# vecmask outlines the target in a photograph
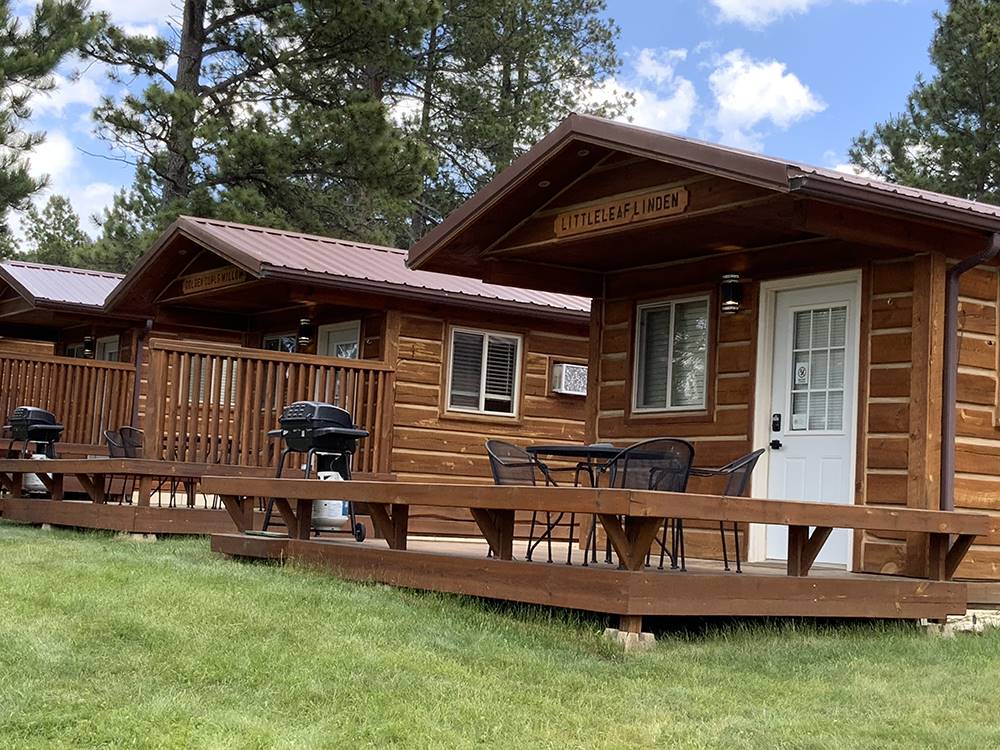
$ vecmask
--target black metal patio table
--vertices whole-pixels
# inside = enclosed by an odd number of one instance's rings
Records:
[[[543,456],[554,458],[579,459],[578,468],[582,468],[586,472],[590,479],[591,486],[597,486],[597,476],[594,471],[597,466],[608,461],[618,455],[624,449],[608,443],[595,443],[593,444],[548,444],[528,446],[525,450],[530,454],[536,457]]]

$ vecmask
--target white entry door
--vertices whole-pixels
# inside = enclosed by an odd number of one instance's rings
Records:
[[[858,292],[856,283],[842,283],[777,291],[774,303],[774,327],[767,497],[777,499],[803,500],[849,504],[853,502],[853,464],[855,452],[855,423],[856,375],[858,368]],[[837,528],[825,544],[816,562],[849,565],[850,531]],[[787,558],[787,526],[769,526],[766,530],[766,558],[782,560]]]

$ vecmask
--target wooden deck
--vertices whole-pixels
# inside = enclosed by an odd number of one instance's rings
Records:
[[[221,496],[241,533],[213,535],[212,549],[230,556],[298,561],[323,567],[343,578],[619,615],[630,630],[639,628],[645,615],[707,615],[935,619],[966,611],[967,584],[949,580],[975,537],[989,531],[989,518],[985,515],[726,497],[694,494],[612,489],[404,484],[395,482],[320,483],[301,480],[205,477],[204,488]],[[695,563],[685,572],[646,566],[647,553],[665,518],[788,525],[788,561],[782,566],[747,566],[743,574],[725,571],[719,562]],[[859,575],[813,566],[832,528],[869,529],[926,534],[928,549],[927,575],[922,578]],[[578,551],[575,564],[526,562],[522,544],[513,535],[515,512],[535,510],[597,517],[614,549],[615,563],[584,566]],[[484,541],[471,547],[421,542],[408,536],[409,505],[468,509],[476,520]],[[313,501],[333,498],[353,500],[369,513],[380,539],[359,544],[342,538],[313,538],[311,520]],[[254,500],[261,496],[274,497],[290,534],[286,537],[264,536],[252,532]],[[553,559],[566,560],[567,546],[562,546]]]
[[[0,458],[0,488],[5,494],[0,500],[0,518],[17,522],[145,534],[179,534],[202,535],[235,531],[236,527],[230,516],[214,496],[203,491],[202,478],[208,473],[230,477],[267,477],[273,472],[269,467],[242,466],[176,461],[118,458],[37,460]],[[22,478],[31,473],[41,480],[49,492],[49,498],[25,497],[22,491]],[[262,527],[262,513],[251,520],[255,528]],[[173,483],[174,502],[165,486]],[[83,499],[70,499],[66,496],[74,491]],[[122,493],[129,495],[130,502],[122,502]]]
[[[657,570],[656,565],[633,572],[602,561],[583,568],[579,551],[573,564],[523,561],[523,543],[515,543],[515,560],[487,559],[487,543],[411,540],[407,551],[387,549],[384,540],[370,540],[359,544],[347,538],[303,540],[229,533],[212,535],[212,550],[232,557],[295,561],[323,568],[342,578],[411,588],[626,616],[771,616],[848,618],[935,619],[965,612],[967,588],[965,583],[849,573],[839,569],[815,568],[809,577],[787,577],[782,565],[744,564],[744,573],[724,572],[720,561],[688,561],[688,571]],[[565,544],[557,544],[556,560],[565,560]]]

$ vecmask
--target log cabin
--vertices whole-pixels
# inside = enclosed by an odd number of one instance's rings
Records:
[[[588,116],[572,115],[409,250],[408,263],[414,269],[458,274],[483,281],[591,297],[587,440],[627,444],[653,435],[684,438],[695,444],[697,466],[720,465],[760,447],[766,450],[753,476],[751,496],[873,506],[990,511],[995,520],[990,534],[976,538],[957,575],[980,581],[1000,580],[1000,415],[998,411],[998,207],[876,181]],[[913,575],[927,567],[928,535],[840,530],[824,546],[819,562],[861,572]],[[780,560],[787,552],[783,527],[742,526],[746,556],[752,561]],[[691,554],[715,556],[718,528],[689,533]],[[997,599],[995,586],[975,592],[978,601]]]
[[[372,435],[360,443],[354,471],[372,475],[392,475],[402,481],[491,482],[484,440],[496,436],[518,442],[580,442],[584,432],[585,391],[555,381],[567,366],[586,382],[589,300],[579,296],[524,290],[404,267],[406,251],[252,226],[182,216],[160,236],[125,277],[14,262],[5,264],[1,297],[14,314],[0,319],[0,335],[46,342],[50,352],[24,351],[25,343],[0,348],[0,409],[5,415],[22,402],[49,408],[67,425],[63,456],[103,453],[102,430],[132,423],[145,429],[147,458],[261,467],[273,466],[280,446],[267,438],[287,402],[304,399],[333,401],[345,407]],[[25,279],[56,295],[45,299]]]

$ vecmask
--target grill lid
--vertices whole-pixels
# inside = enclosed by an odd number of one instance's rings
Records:
[[[9,418],[9,426],[44,425],[50,425],[54,426],[58,425],[55,415],[51,412],[38,407],[26,406],[17,406]]]
[[[320,427],[337,427],[350,430],[355,429],[350,413],[341,408],[329,403],[310,401],[298,401],[287,406],[283,411],[279,421],[283,428],[290,428],[301,429],[306,426],[315,428]]]

